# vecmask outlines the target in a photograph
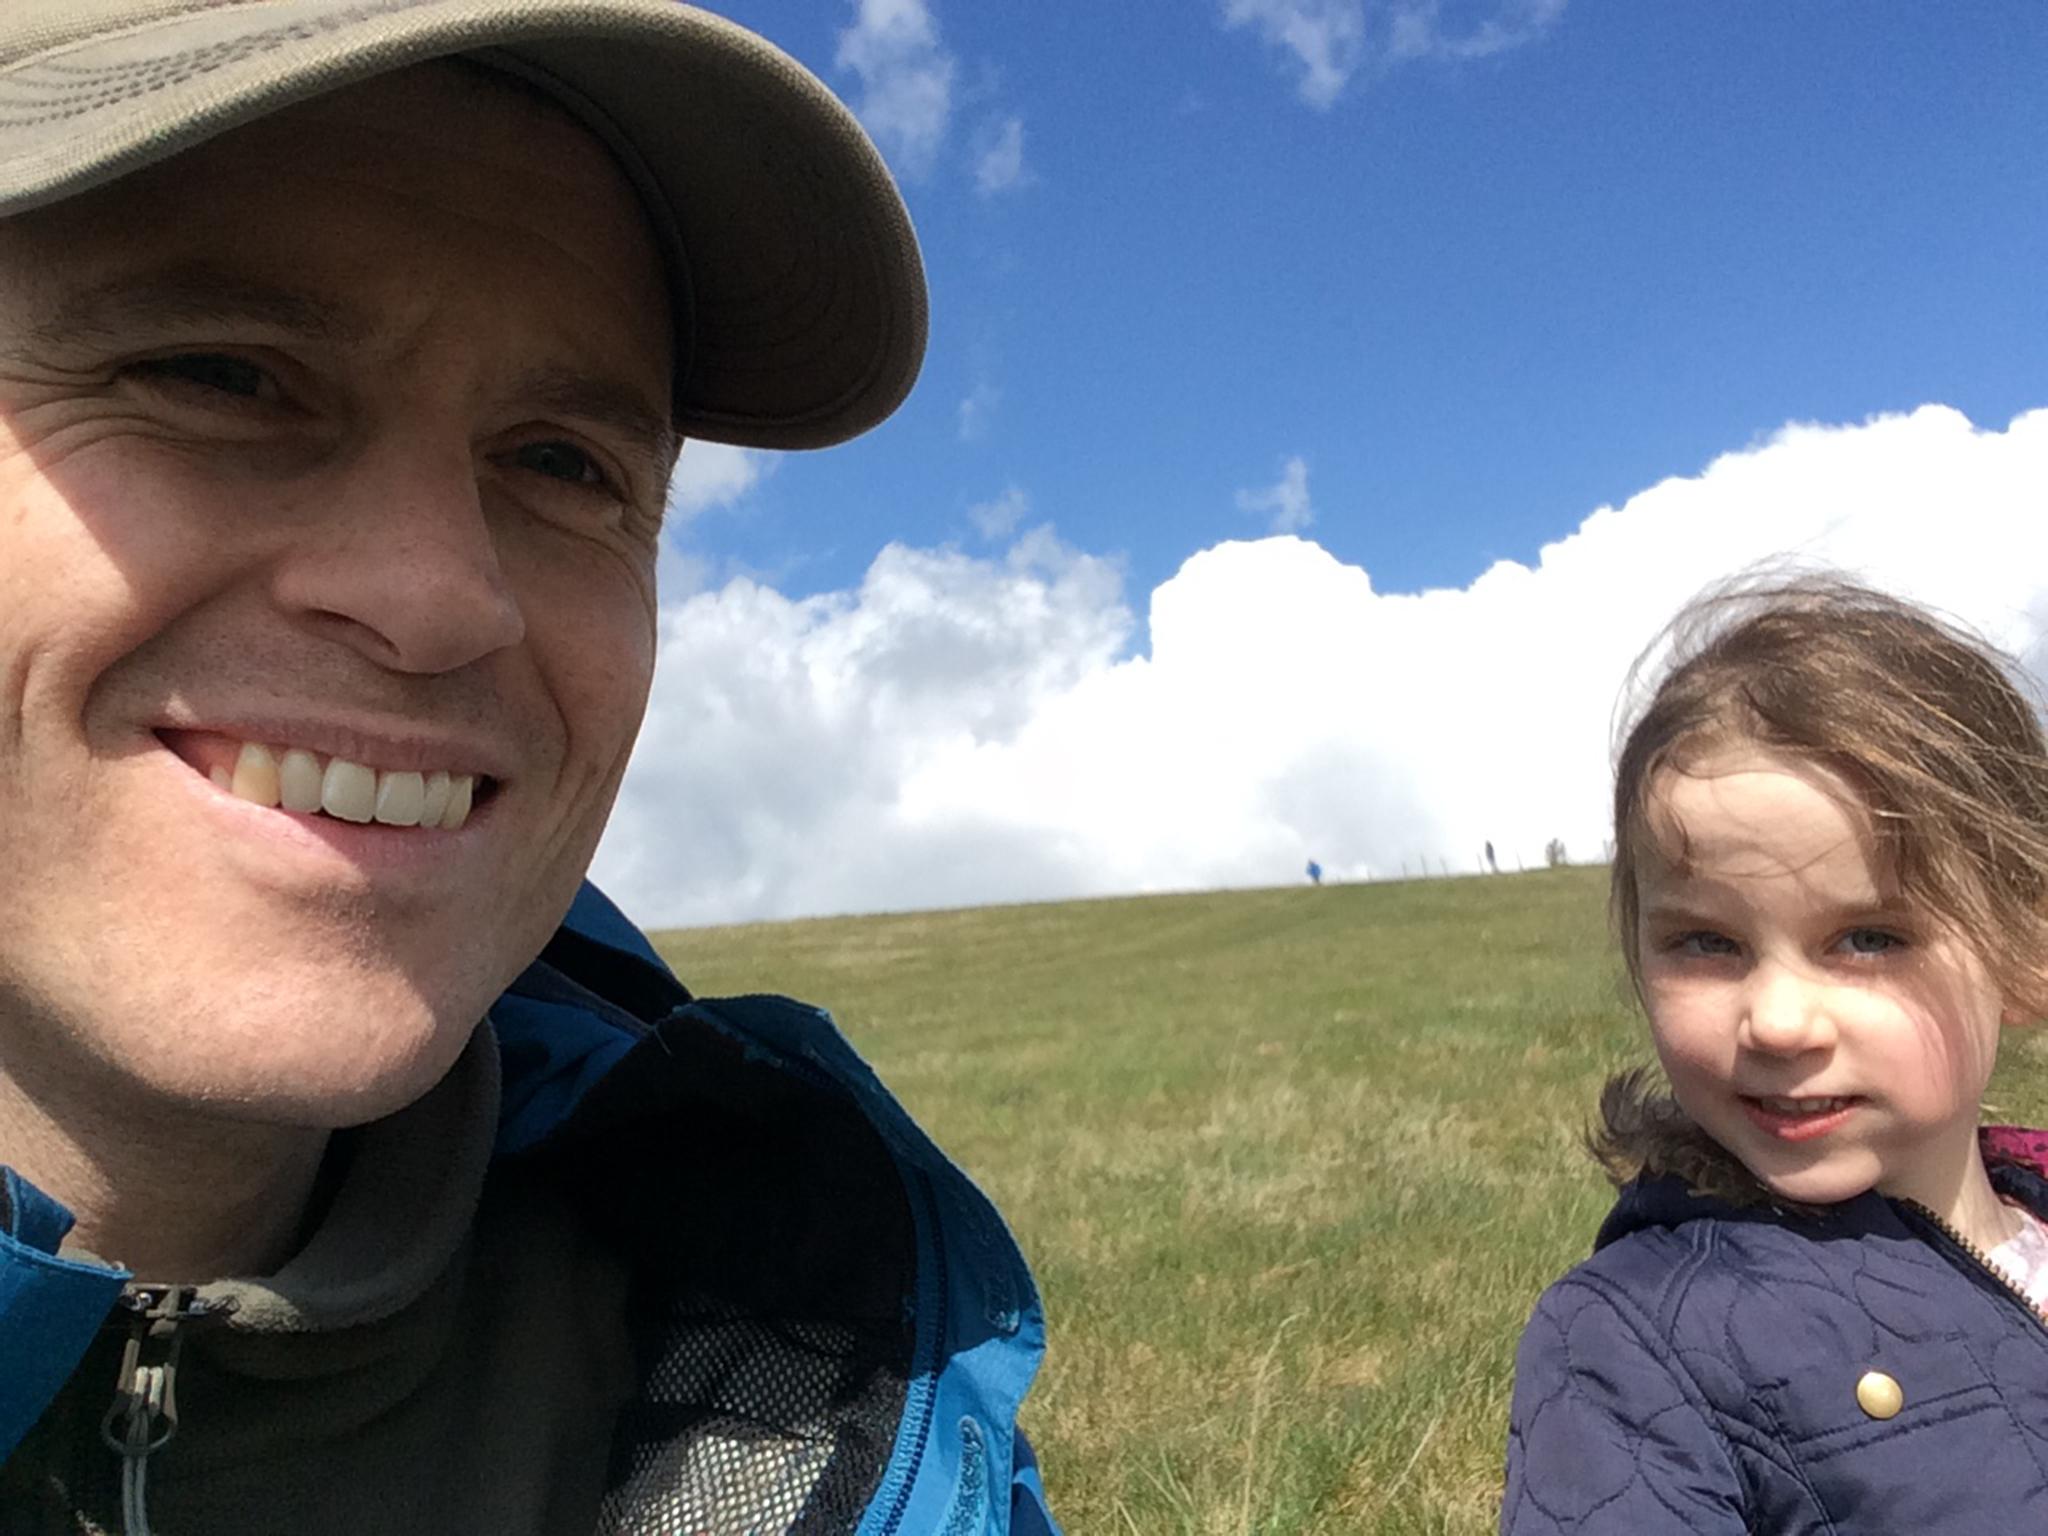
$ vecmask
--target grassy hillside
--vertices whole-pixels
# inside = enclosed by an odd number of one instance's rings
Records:
[[[1051,1351],[1026,1416],[1058,1514],[1073,1536],[1477,1532],[1494,1528],[1512,1352],[1522,1319],[1544,1285],[1584,1253],[1609,1195],[1574,1144],[1603,1074],[1646,1050],[1604,934],[1604,870],[1575,869],[1490,878],[1148,898],[685,931],[662,939],[665,955],[700,993],[781,990],[827,1005],[928,1129],[996,1197],[1031,1258],[1047,1297]],[[2048,1041],[2024,1036],[2008,1048],[1993,1097],[2010,1117],[2048,1123]]]

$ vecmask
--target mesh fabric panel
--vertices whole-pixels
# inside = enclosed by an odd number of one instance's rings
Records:
[[[903,1395],[910,1342],[907,1330],[865,1331],[843,1325],[756,1318],[716,1304],[676,1301],[640,1321],[645,1359],[640,1394],[622,1413],[614,1439],[612,1479],[597,1529],[605,1536],[841,1536],[857,1527],[889,1458]]]

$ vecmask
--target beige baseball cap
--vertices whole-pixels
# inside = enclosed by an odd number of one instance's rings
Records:
[[[553,95],[609,146],[639,190],[668,261],[680,336],[675,418],[684,435],[757,447],[810,448],[844,441],[885,418],[907,394],[921,365],[928,326],[923,268],[907,210],[882,160],[848,109],[804,67],[746,29],[674,0],[0,0],[0,218],[107,182],[295,102],[425,59],[459,54],[515,74]]]

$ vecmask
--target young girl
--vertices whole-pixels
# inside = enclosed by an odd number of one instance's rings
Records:
[[[1593,1149],[1623,1189],[1590,1257],[1542,1296],[1519,1347],[1501,1528],[1509,1536],[1690,1533],[2011,1533],[2048,1531],[2048,1185],[2038,1133],[1979,1129],[1977,1112],[2003,1026],[2048,1013],[2048,748],[2027,694],[2003,659],[1910,605],[1846,583],[1813,581],[1705,600],[1673,628],[1677,660],[1628,733],[1617,765],[1612,912],[1663,1074],[1625,1073],[1606,1086]]]

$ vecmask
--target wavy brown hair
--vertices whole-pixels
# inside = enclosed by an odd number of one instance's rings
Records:
[[[1661,774],[1687,771],[1726,748],[1746,745],[1823,768],[1857,792],[1881,861],[1906,902],[1965,939],[1979,955],[2012,1010],[2033,1018],[2048,1014],[2048,749],[2033,688],[2012,658],[1924,608],[1837,575],[1771,580],[1752,577],[1708,592],[1685,608],[1638,663],[1625,697],[1643,695],[1640,681],[1661,659],[1661,677],[1628,722],[1616,756],[1611,916],[1638,1001],[1643,997],[1638,930],[1640,864],[1656,846],[1652,801]],[[1688,1119],[1653,1072],[1637,1068],[1609,1079],[1588,1147],[1617,1183],[1644,1173],[1676,1173],[1701,1192],[1739,1200],[1765,1198],[1753,1176]]]

